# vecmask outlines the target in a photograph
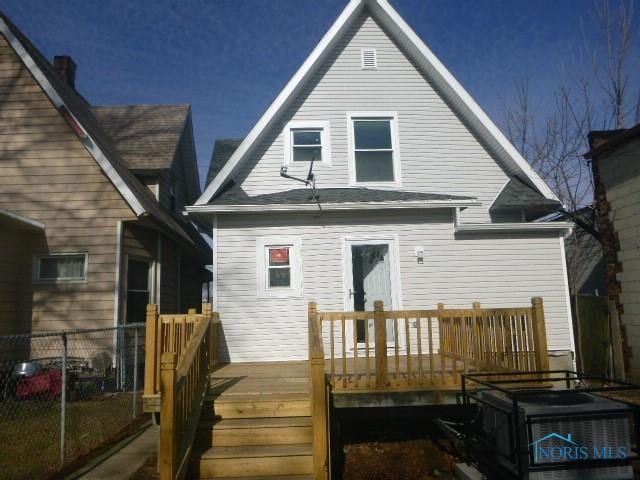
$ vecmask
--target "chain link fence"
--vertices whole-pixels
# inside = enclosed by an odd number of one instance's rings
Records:
[[[144,379],[144,366],[145,324],[133,324],[106,329],[96,329],[0,337],[0,479],[34,479],[47,478],[99,447],[124,435],[127,431],[143,420],[141,399]]]

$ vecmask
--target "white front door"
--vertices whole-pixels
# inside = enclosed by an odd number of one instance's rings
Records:
[[[345,274],[347,291],[345,295],[347,308],[356,311],[374,311],[374,301],[383,300],[386,311],[397,308],[396,294],[394,290],[395,260],[394,240],[364,239],[362,240],[347,240],[345,247]],[[355,333],[352,326],[350,325],[350,335],[356,335],[358,343],[365,343],[365,328],[364,321],[358,321]],[[387,321],[387,337],[388,343],[394,343],[393,321]],[[372,319],[369,323],[369,333],[373,333],[374,328]]]

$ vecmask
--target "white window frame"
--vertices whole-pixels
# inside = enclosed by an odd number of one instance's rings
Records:
[[[309,162],[295,162],[293,159],[293,131],[320,130],[321,134],[321,151],[322,159],[314,161],[314,163],[331,166],[331,144],[330,121],[291,121],[286,125],[283,133],[284,141],[284,166],[300,165],[308,167]]]
[[[301,237],[295,236],[269,236],[267,237],[258,237],[256,240],[257,291],[258,297],[267,298],[302,298],[302,280]],[[269,273],[268,260],[268,249],[277,247],[287,247],[290,249],[289,254],[289,261],[291,272],[291,280],[290,287],[276,287],[270,288],[268,278]]]
[[[402,187],[400,160],[400,152],[398,128],[398,116],[397,112],[383,111],[367,111],[363,112],[347,112],[348,161],[349,167],[349,186],[379,187]],[[354,121],[358,120],[389,120],[392,145],[392,156],[394,177],[394,181],[376,182],[356,182],[355,145],[355,140]]]
[[[32,281],[35,284],[46,284],[69,283],[86,283],[88,275],[88,253],[84,252],[68,253],[59,253],[37,254],[33,256]],[[40,277],[41,264],[41,260],[50,258],[69,257],[76,257],[79,256],[84,256],[84,269],[82,277],[74,277],[49,279]]]

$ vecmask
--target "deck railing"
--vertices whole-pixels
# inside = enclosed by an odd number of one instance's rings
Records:
[[[534,297],[530,307],[484,309],[475,301],[470,309],[446,309],[442,303],[434,310],[385,311],[382,300],[374,302],[374,310],[362,312],[319,312],[315,301],[308,304],[311,404],[313,435],[313,474],[315,479],[327,479],[329,467],[329,391],[384,392],[403,390],[458,389],[461,381],[460,374],[470,372],[549,371],[543,304],[542,298]]]
[[[209,374],[214,365],[218,363],[218,340],[220,322],[218,312],[213,312],[211,304],[202,304],[202,313],[198,314],[194,309],[190,309],[187,314],[158,315],[156,305],[147,305],[147,323],[145,381],[145,391],[146,411],[160,412],[159,457],[160,480],[173,480],[185,478],[191,451],[208,383]]]
[[[432,310],[385,311],[382,301],[374,301],[374,310],[362,312],[318,312],[314,302],[309,305],[310,333],[312,324],[317,333],[315,342],[312,346],[318,360],[322,358],[326,366],[329,384],[333,390],[382,390],[430,388],[435,386],[456,388],[460,381],[460,374],[468,372],[540,371],[548,369],[547,347],[542,299],[533,297],[531,307],[499,308],[482,308],[476,301],[470,309],[446,309],[442,303]]]
[[[211,356],[214,366],[218,359],[217,342],[219,319],[218,312],[213,312],[211,304],[202,303],[202,313],[198,314],[195,309],[191,309],[185,314],[166,314],[158,315],[158,306],[150,303],[147,307],[147,327],[145,351],[145,380],[143,400],[144,410],[150,412],[158,412],[160,408],[161,359],[163,354],[168,352],[176,353],[178,363],[182,357],[198,323],[208,318],[212,320],[214,325],[211,331],[212,339],[210,343],[212,349]]]

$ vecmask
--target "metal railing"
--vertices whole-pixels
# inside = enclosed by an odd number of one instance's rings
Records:
[[[78,330],[6,336],[0,338],[0,470],[6,478],[27,479],[47,478],[93,450],[121,437],[142,420],[141,396],[144,376],[145,324],[132,324],[111,328]]]

